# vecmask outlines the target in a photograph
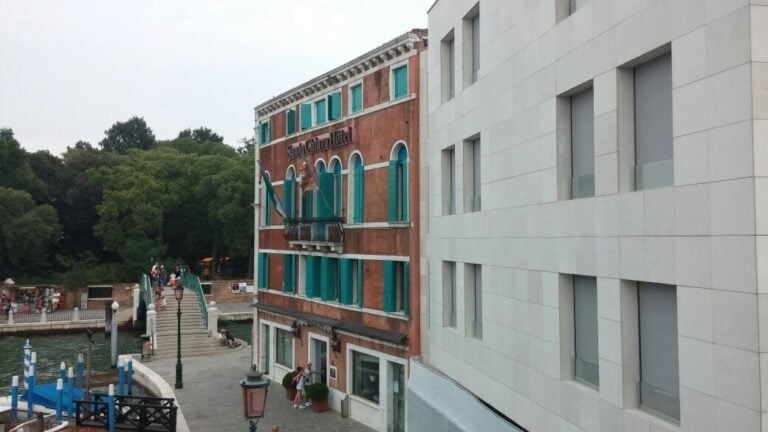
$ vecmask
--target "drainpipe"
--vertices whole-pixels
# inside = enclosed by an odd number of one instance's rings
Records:
[[[260,142],[256,138],[254,141],[255,168],[254,209],[254,252],[253,259],[255,260],[254,265],[254,279],[253,284],[254,288],[253,299],[253,322],[251,352],[251,365],[256,364],[259,370],[263,370],[263,365],[260,364],[259,335],[258,303],[259,288],[258,284],[260,271],[267,269],[259,269],[259,252],[260,248],[259,239],[260,215],[261,207],[260,199],[261,193],[261,174],[259,165],[260,157]],[[255,119],[255,137],[258,138],[258,115],[254,107]]]

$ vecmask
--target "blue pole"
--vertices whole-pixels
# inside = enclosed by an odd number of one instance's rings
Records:
[[[34,383],[34,374],[35,364],[31,364],[29,370],[28,384],[27,405],[27,416],[30,420],[32,417],[33,405]]]
[[[68,398],[70,403],[68,409],[68,417],[73,418],[75,417],[74,408],[75,404],[74,403],[74,386],[75,384],[74,371],[72,367],[69,367],[68,372],[68,389],[67,387],[68,394]]]
[[[124,380],[125,369],[124,364],[122,358],[119,358],[117,362],[118,378],[118,394],[123,396],[124,392],[124,384],[125,378]]]
[[[18,404],[19,382],[19,378],[17,374],[12,377],[12,392],[11,397],[12,415],[15,420],[18,416]]]
[[[66,378],[66,367],[65,362],[62,361],[60,365],[59,378],[63,380],[63,382]]]
[[[128,359],[127,375],[127,379],[128,395],[132,395],[132,380],[133,368],[132,359]]]
[[[84,361],[82,353],[79,353],[77,359],[77,388],[81,389],[83,388],[82,384],[84,371]]]
[[[63,400],[63,396],[64,390],[63,392],[64,380],[59,378],[56,384],[57,395],[56,404],[56,421],[61,424],[62,418]]]
[[[110,384],[108,391],[109,398],[108,399],[108,430],[111,432],[115,432],[115,403],[114,388],[114,384]]]
[[[31,349],[32,347],[29,342],[28,338],[23,348],[24,356],[24,385],[25,389],[28,389],[28,384],[29,370],[31,363]]]

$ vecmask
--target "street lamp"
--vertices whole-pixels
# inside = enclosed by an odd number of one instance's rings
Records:
[[[246,379],[240,381],[240,385],[242,389],[242,395],[243,413],[245,417],[250,423],[249,432],[256,432],[258,421],[264,416],[269,380],[265,379],[257,369],[255,364],[253,364],[250,372],[246,374]]]
[[[179,389],[183,388],[182,375],[181,350],[181,302],[183,298],[184,292],[183,286],[177,285],[174,289],[174,295],[177,302],[177,355],[175,388]]]

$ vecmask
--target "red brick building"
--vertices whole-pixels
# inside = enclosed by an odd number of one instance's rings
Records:
[[[402,423],[408,358],[419,353],[419,174],[420,90],[425,87],[420,78],[427,40],[425,30],[412,30],[343,65],[255,107],[259,159],[288,215],[281,218],[270,199],[268,187],[260,187],[257,236],[258,256],[256,283],[259,288],[254,325],[254,345],[259,368],[278,382],[288,370],[313,362],[314,380],[326,382],[330,388],[330,406],[378,430],[390,430]],[[306,162],[313,170],[301,169]]]

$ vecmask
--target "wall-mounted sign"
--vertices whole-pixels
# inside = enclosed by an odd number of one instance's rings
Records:
[[[304,141],[301,141],[292,145],[287,148],[288,158],[292,159],[330,148],[347,144],[353,142],[353,128],[350,126],[345,128],[336,130],[328,133],[313,137]]]

